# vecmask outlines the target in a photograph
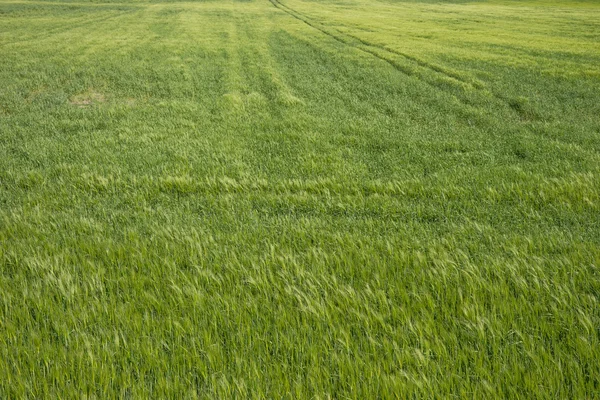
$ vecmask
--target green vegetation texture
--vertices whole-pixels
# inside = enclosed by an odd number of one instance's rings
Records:
[[[179,2],[72,2],[0,0],[0,398],[318,398],[322,399],[411,398],[599,398],[600,385],[600,4],[596,1],[333,1],[275,0]]]

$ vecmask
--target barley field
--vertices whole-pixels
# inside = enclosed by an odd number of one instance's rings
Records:
[[[143,399],[147,398],[334,399],[455,398],[600,399],[600,4],[594,0],[495,0],[487,1],[349,0],[79,1],[0,0],[0,399]]]

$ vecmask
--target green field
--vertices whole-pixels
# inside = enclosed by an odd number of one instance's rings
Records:
[[[109,2],[0,0],[0,399],[218,398],[315,399],[461,398],[600,399],[600,2],[592,0],[482,1],[294,0]]]

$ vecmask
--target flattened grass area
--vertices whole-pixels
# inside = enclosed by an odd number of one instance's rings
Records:
[[[600,392],[600,7],[596,1],[421,2],[348,0],[342,1],[273,0],[184,2],[59,2],[0,0],[0,398],[385,398],[428,397],[509,398],[595,398]]]

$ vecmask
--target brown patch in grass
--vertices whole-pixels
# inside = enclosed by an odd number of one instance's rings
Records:
[[[83,108],[88,107],[94,104],[101,103],[105,102],[105,96],[101,93],[97,92],[93,90],[88,90],[88,91],[74,96],[69,100],[70,104],[78,107]]]

